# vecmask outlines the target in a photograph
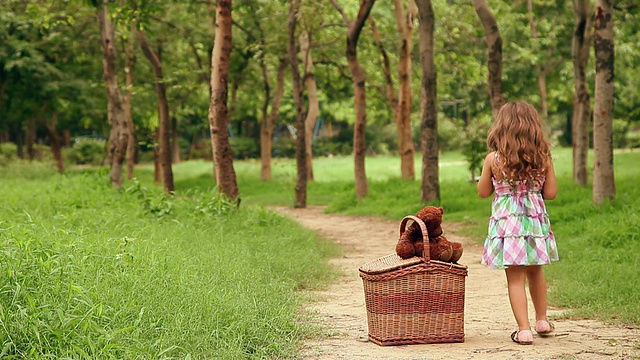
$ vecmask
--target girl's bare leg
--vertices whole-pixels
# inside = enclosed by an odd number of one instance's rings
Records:
[[[528,310],[525,286],[525,282],[527,278],[527,269],[523,266],[511,266],[506,269],[506,273],[509,298],[513,313],[521,333],[518,334],[518,339],[524,341],[531,341],[533,337],[530,324],[528,317]]]
[[[551,331],[550,326],[547,320],[547,285],[542,267],[543,266],[526,266],[526,273],[529,285],[529,289],[535,310],[536,318],[536,324],[535,328],[537,332]]]

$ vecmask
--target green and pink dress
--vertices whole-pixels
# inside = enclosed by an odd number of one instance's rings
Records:
[[[532,182],[522,182],[511,185],[505,179],[498,180],[492,177],[495,194],[492,204],[492,214],[489,222],[487,239],[485,239],[482,263],[490,268],[503,269],[510,266],[519,265],[544,265],[559,260],[555,238],[551,228],[541,190],[544,183],[544,179]]]

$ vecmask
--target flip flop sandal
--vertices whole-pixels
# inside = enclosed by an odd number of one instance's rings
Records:
[[[546,321],[549,326],[549,330],[545,331],[537,331],[536,329],[536,333],[541,337],[551,337],[555,336],[555,327],[554,323],[550,322],[551,321]]]
[[[516,343],[522,345],[532,345],[533,341],[525,341],[519,340],[519,336],[521,332],[522,331],[513,331],[515,332],[511,333],[511,339]],[[529,331],[527,330],[522,330],[525,331]]]

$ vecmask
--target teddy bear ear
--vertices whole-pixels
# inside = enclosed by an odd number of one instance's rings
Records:
[[[443,214],[444,213],[444,209],[441,207],[439,207],[437,208],[440,214]]]

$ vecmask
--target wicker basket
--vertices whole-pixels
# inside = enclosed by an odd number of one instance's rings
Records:
[[[410,219],[419,224],[424,238],[424,258],[417,257],[402,259],[394,253],[363,265],[359,270],[363,280],[368,322],[369,340],[379,345],[419,344],[464,342],[464,309],[466,266],[429,259],[428,236],[425,224],[418,217],[408,216],[401,221],[400,234],[404,231]]]

